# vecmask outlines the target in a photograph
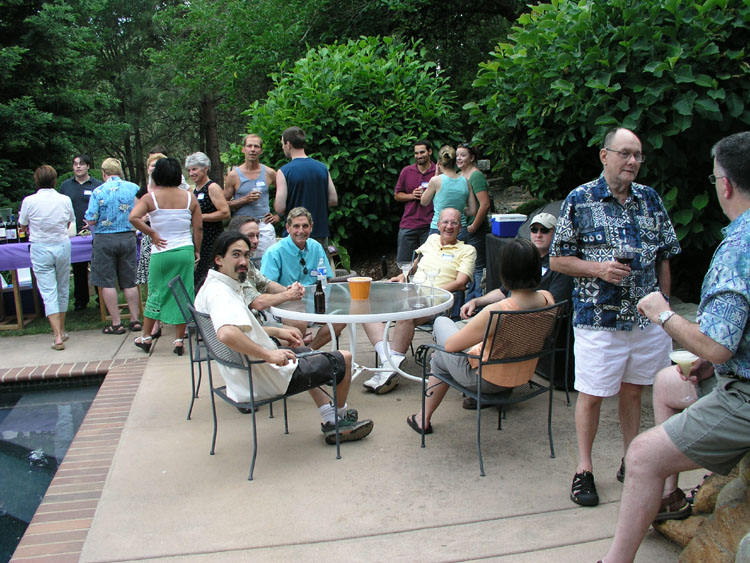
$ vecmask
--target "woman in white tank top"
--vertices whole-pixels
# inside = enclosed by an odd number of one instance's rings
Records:
[[[179,162],[172,157],[157,161],[152,176],[155,187],[153,191],[139,200],[130,214],[131,225],[152,238],[152,245],[148,279],[149,294],[144,313],[143,335],[150,335],[136,338],[133,344],[149,353],[152,343],[151,330],[156,320],[176,326],[176,337],[173,343],[173,352],[181,356],[184,350],[185,321],[167,285],[172,278],[180,276],[192,299],[194,295],[193,268],[198,259],[202,238],[202,216],[198,202],[192,192],[179,190],[182,174]],[[143,221],[146,214],[150,217],[150,226]]]

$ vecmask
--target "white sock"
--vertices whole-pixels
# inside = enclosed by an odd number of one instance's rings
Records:
[[[329,403],[319,406],[319,412],[323,420],[323,423],[334,423],[335,418],[333,405]]]
[[[384,343],[382,340],[377,342],[374,346],[374,348],[382,364],[385,360],[385,350]]]
[[[345,405],[342,407],[337,408],[339,418],[344,417],[348,408],[348,406],[345,402]]]

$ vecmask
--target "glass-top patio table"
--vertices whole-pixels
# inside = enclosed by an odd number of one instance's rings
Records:
[[[271,313],[278,318],[327,324],[331,333],[333,350],[336,341],[332,323],[345,323],[349,325],[350,335],[350,348],[353,366],[352,380],[366,369],[372,371],[392,371],[393,367],[370,368],[356,363],[357,325],[370,322],[384,322],[385,326],[383,338],[384,342],[388,343],[388,333],[391,323],[400,320],[435,316],[450,308],[453,303],[453,294],[440,288],[382,281],[384,282],[372,282],[368,300],[355,300],[351,299],[348,283],[329,283],[325,289],[326,297],[326,312],[322,314],[315,314],[314,309],[313,297],[315,286],[307,286],[303,299],[299,301],[291,301],[270,308]],[[421,377],[415,377],[398,369],[399,374],[416,381],[421,381]],[[387,355],[389,347],[385,346]]]

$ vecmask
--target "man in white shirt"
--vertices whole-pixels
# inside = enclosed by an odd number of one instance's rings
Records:
[[[290,328],[262,327],[245,304],[242,294],[242,284],[246,277],[251,254],[249,240],[239,232],[224,232],[216,240],[213,247],[214,269],[210,270],[195,300],[195,308],[210,315],[219,340],[230,348],[255,360],[264,360],[263,364],[253,365],[253,379],[255,398],[260,399],[282,394],[309,390],[322,416],[321,428],[327,444],[335,444],[334,407],[338,411],[340,440],[345,441],[359,440],[370,434],[373,428],[372,420],[359,420],[356,410],[347,408],[346,401],[351,380],[351,353],[340,351],[297,356],[310,350],[303,347],[279,348],[279,340],[296,347],[302,344],[299,334]],[[249,402],[250,392],[246,371],[219,365],[221,373],[226,383],[228,396],[238,402]],[[332,373],[336,375],[338,407],[329,403],[326,396],[318,387],[327,383],[331,379]]]

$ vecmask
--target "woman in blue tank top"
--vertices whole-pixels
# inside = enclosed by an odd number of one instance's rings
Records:
[[[425,206],[432,202],[434,209],[434,213],[430,228],[430,234],[438,233],[437,222],[441,211],[446,208],[454,208],[461,212],[462,229],[458,239],[465,240],[467,236],[467,216],[475,216],[477,209],[477,202],[468,179],[456,173],[456,152],[453,147],[445,145],[439,150],[438,165],[439,175],[434,176],[430,181],[420,200],[421,204]]]

